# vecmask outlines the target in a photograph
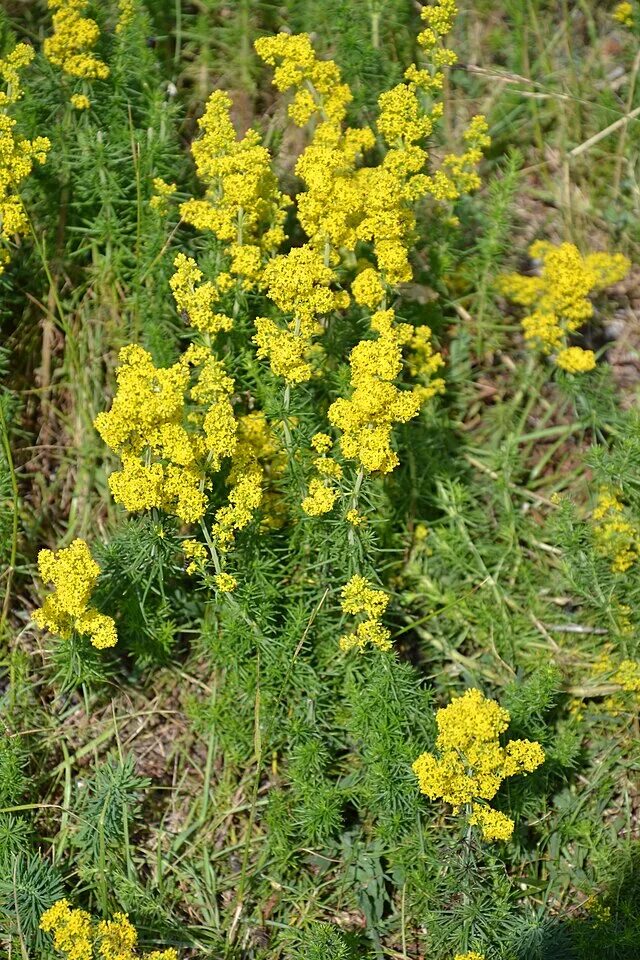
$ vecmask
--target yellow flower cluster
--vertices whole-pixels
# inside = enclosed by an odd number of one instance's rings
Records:
[[[92,51],[99,39],[99,27],[93,19],[83,16],[88,4],[86,0],[48,0],[49,9],[55,11],[52,18],[53,34],[44,40],[44,53],[49,61],[71,77],[82,79],[105,79],[109,74],[109,67]]]
[[[194,540],[188,539],[183,541],[182,545],[184,556],[189,562],[186,568],[187,575],[197,573],[203,575],[207,572],[208,560],[208,552],[206,546],[201,542]],[[220,593],[231,593],[237,586],[237,582],[236,578],[226,571],[221,571],[214,576],[213,581]]]
[[[233,544],[236,533],[247,527],[263,503],[266,472],[270,467],[272,479],[276,479],[283,468],[279,455],[279,450],[265,416],[261,411],[255,411],[237,419],[237,442],[231,460],[231,468],[227,480],[230,490],[227,504],[217,510],[211,533],[220,551],[225,554]]]
[[[606,675],[607,679],[612,683],[619,684],[624,692],[640,693],[640,662],[632,659],[624,659],[617,664],[611,654],[611,647],[607,647],[604,653],[598,659],[594,665],[593,672],[594,676],[600,678]]]
[[[119,15],[115,30],[116,34],[120,34],[126,30],[126,29],[133,20],[136,8],[136,0],[118,0],[118,7]]]
[[[275,36],[260,38],[255,43],[256,52],[265,63],[275,67],[274,84],[280,92],[295,90],[295,95],[288,109],[289,117],[299,126],[304,126],[316,112],[327,122],[340,125],[346,114],[346,108],[353,98],[348,85],[342,82],[339,67],[332,61],[318,61],[308,34],[292,35],[281,33]]]
[[[177,189],[176,183],[168,183],[158,176],[152,180],[154,193],[149,202],[150,207],[159,214],[163,216],[167,213],[169,201]]]
[[[224,571],[215,575],[214,579],[219,592],[224,593],[228,593],[233,592],[237,586],[237,579],[232,575]]]
[[[396,324],[394,310],[378,311],[371,316],[371,327],[377,334],[377,339],[360,341],[352,351],[350,357],[352,394],[349,399],[339,398],[330,405],[328,416],[331,423],[341,431],[340,444],[344,457],[358,461],[367,472],[389,473],[400,461],[391,446],[393,424],[406,422],[417,415],[425,397],[443,389],[443,380],[436,380],[428,387],[420,387],[410,391],[401,391],[393,382],[399,375],[402,368],[402,347],[408,343],[414,347],[414,368],[417,369],[420,350],[423,357],[420,371],[423,375],[427,369],[436,370],[442,363],[441,355],[431,353],[426,360],[428,328],[419,328],[417,333],[409,324]]]
[[[443,76],[439,67],[456,59],[451,52],[438,47],[442,37],[450,31],[457,8],[447,0],[439,0],[434,7],[424,7],[422,15],[429,28],[418,37],[435,68],[435,72],[412,65],[405,74],[406,81],[380,96],[377,129],[389,148],[381,163],[372,167],[357,167],[363,153],[376,144],[372,129],[342,128],[351,93],[334,62],[317,61],[307,34],[292,36],[284,34],[256,41],[256,50],[264,61],[275,67],[274,83],[280,91],[295,90],[288,114],[301,126],[317,115],[319,120],[311,142],[297,161],[296,172],[307,188],[297,199],[299,220],[312,245],[335,266],[344,251],[353,253],[358,243],[372,244],[383,283],[392,285],[411,279],[408,251],[416,222],[411,207],[428,192],[441,199],[453,199],[478,185],[475,167],[488,140],[483,118],[474,118],[466,134],[467,150],[461,157],[446,157],[441,169],[432,177],[422,172],[430,157],[419,143],[432,132],[433,124],[442,115],[442,103],[436,103],[429,114],[424,111],[419,95],[424,92],[435,94],[442,88]],[[364,289],[372,275],[367,275],[357,282],[354,294],[372,308],[380,303],[375,292]]]
[[[640,527],[626,516],[624,504],[613,491],[603,488],[600,492],[592,516],[594,524],[594,537],[596,548],[601,555],[610,558],[612,571],[616,573],[624,573],[637,561],[640,554]]]
[[[191,539],[185,539],[182,543],[182,548],[184,556],[189,562],[186,568],[187,574],[192,574],[203,571],[207,563],[208,555],[206,546],[201,542]]]
[[[601,700],[597,709],[600,714],[607,719],[623,716],[635,716],[640,700],[640,661],[627,658],[619,661],[612,655],[613,649],[612,645],[607,645],[592,667],[592,677],[599,683],[618,685],[619,689],[612,692]],[[582,704],[579,700],[577,704],[579,710]]]
[[[484,838],[490,840],[508,840],[513,831],[514,823],[510,818],[479,801],[489,801],[495,796],[503,780],[516,774],[532,772],[544,761],[544,753],[539,743],[526,740],[511,740],[502,748],[498,737],[508,729],[510,714],[494,700],[486,699],[478,689],[471,688],[461,696],[453,699],[447,707],[436,712],[436,720],[439,733],[436,742],[439,755],[424,753],[412,764],[421,791],[433,800],[441,799],[452,805],[456,814],[462,806],[471,806],[469,824],[480,826]]]
[[[640,693],[640,662],[628,659],[624,659],[618,666],[613,676],[613,682],[620,684],[625,692]]]
[[[138,938],[138,934],[125,913],[115,913],[112,919],[95,923],[85,910],[71,908],[68,899],[61,899],[43,914],[40,921],[40,927],[44,932],[52,935],[54,948],[69,960],[127,960],[178,960],[178,954],[173,948],[141,954],[136,950]]]
[[[308,496],[303,499],[301,506],[304,512],[311,516],[317,516],[325,514],[331,511],[340,494],[329,483],[325,483],[321,478],[315,477],[310,480]]]
[[[16,120],[9,115],[8,108],[23,97],[20,73],[33,59],[35,55],[33,48],[21,42],[0,63],[0,78],[7,89],[0,91],[0,274],[9,259],[7,247],[13,237],[28,234],[29,220],[19,192],[20,186],[32,171],[34,161],[44,164],[51,142],[45,137],[37,137],[31,141],[15,134]]]
[[[212,281],[200,282],[203,278],[203,274],[193,259],[179,252],[174,261],[176,271],[170,279],[170,284],[177,307],[192,326],[202,332],[214,335],[221,331],[229,331],[232,326],[232,319],[224,314],[214,313],[213,306],[219,298],[221,292]]]
[[[533,309],[522,321],[524,337],[528,344],[546,355],[555,354],[555,364],[570,373],[584,372],[595,368],[595,356],[592,351],[569,345],[569,339],[593,314],[593,306],[589,296],[624,278],[630,268],[630,261],[621,254],[593,253],[583,257],[573,244],[564,243],[557,246],[545,241],[538,241],[529,248],[530,256],[541,261],[540,276],[525,276],[514,273],[502,277],[499,285],[502,292],[514,302]]]
[[[45,932],[53,935],[55,949],[65,955],[68,960],[91,960],[93,953],[92,943],[93,935],[91,916],[85,911],[78,909],[72,909],[66,899],[58,901],[41,916],[40,928]]]
[[[612,15],[615,20],[627,27],[631,27],[634,25],[633,8],[633,4],[630,2],[620,2],[615,7]]]
[[[203,135],[191,145],[197,173],[206,190],[205,199],[190,199],[180,206],[181,219],[199,229],[208,230],[227,245],[231,260],[230,273],[242,278],[246,287],[253,286],[261,274],[263,254],[277,249],[284,239],[283,225],[289,200],[279,191],[277,178],[272,171],[270,153],[261,143],[259,133],[250,129],[241,140],[237,139],[230,115],[231,100],[225,92],[215,91],[208,100],[204,115],[198,122]]]
[[[332,443],[331,439],[327,434],[318,433],[311,440],[312,447],[321,455],[314,458],[313,462],[317,475],[310,480],[308,496],[303,500],[301,505],[304,512],[311,516],[317,516],[330,512],[339,496],[339,492],[331,481],[340,481],[343,476],[343,470],[339,463],[331,457],[325,455],[331,449]]]
[[[368,127],[357,129],[344,124],[351,93],[335,63],[317,60],[308,35],[267,37],[255,42],[259,57],[275,68],[274,83],[278,90],[293,92],[288,114],[300,127],[316,119],[311,140],[297,161],[295,172],[306,188],[297,195],[297,215],[309,243],[269,262],[261,280],[278,309],[294,318],[284,327],[271,317],[256,319],[258,356],[269,359],[273,372],[291,385],[308,381],[313,375],[313,334],[322,333],[317,317],[349,306],[347,291],[333,292],[338,265],[359,266],[351,285],[351,296],[356,303],[374,312],[370,325],[377,338],[364,340],[350,354],[352,396],[336,400],[329,409],[329,421],[340,430],[343,456],[356,460],[365,471],[387,473],[399,463],[391,444],[393,426],[416,417],[422,403],[444,388],[443,381],[432,377],[444,361],[432,348],[428,326],[414,332],[407,324],[395,324],[393,312],[385,309],[392,288],[413,278],[408,256],[415,229],[414,204],[428,194],[448,201],[478,186],[476,168],[488,140],[484,118],[474,117],[465,134],[466,150],[461,156],[447,157],[438,171],[427,174],[430,158],[423,144],[443,111],[442,101],[425,110],[424,99],[439,100],[443,84],[443,67],[455,61],[455,55],[443,47],[443,38],[450,32],[457,10],[451,0],[440,0],[421,11],[426,27],[418,41],[429,57],[429,68],[408,67],[404,81],[379,97],[378,133],[387,147],[382,161],[370,167],[363,164],[365,153],[376,145],[375,133]],[[326,474],[312,479],[302,509],[313,515],[327,513],[338,497]],[[409,346],[408,368],[421,382],[411,391],[401,391],[394,383],[403,368],[402,348]],[[364,249],[373,251],[375,266],[361,256]]]
[[[312,377],[312,368],[309,362],[313,333],[323,331],[315,321],[319,315],[346,308],[350,301],[348,293],[330,289],[335,277],[333,270],[326,266],[319,252],[308,244],[272,259],[263,270],[262,282],[269,297],[283,313],[291,314],[292,318],[283,329],[272,318],[258,317],[255,322],[256,334],[253,338],[258,347],[258,357],[269,359],[272,371],[278,376],[282,376],[289,385],[304,382]]]
[[[131,512],[157,508],[176,515],[186,523],[197,521],[204,515],[206,504],[204,489],[207,484],[206,471],[219,471],[223,458],[232,456],[236,443],[236,424],[230,400],[234,382],[226,375],[223,364],[214,357],[206,347],[190,346],[177,363],[168,368],[156,369],[150,355],[141,347],[133,344],[121,349],[117,374],[118,389],[110,411],[97,416],[95,426],[103,440],[122,459],[122,470],[110,474],[109,485],[115,499]],[[200,367],[200,372],[189,393],[196,407],[188,413],[186,399],[192,367]]]
[[[75,109],[80,111],[90,109],[91,103],[89,97],[83,94],[75,93],[70,98],[70,103]]]
[[[463,954],[457,954],[454,956],[454,960],[485,960],[485,956],[475,951],[469,951]]]
[[[77,538],[69,547],[61,549],[55,553],[46,549],[40,551],[38,557],[38,570],[43,583],[53,583],[54,592],[45,599],[43,606],[34,611],[33,617],[39,627],[63,638],[68,638],[74,630],[79,634],[88,635],[92,644],[101,649],[114,646],[118,640],[114,619],[101,613],[89,605],[91,595],[100,572],[100,568],[93,558],[85,541]]]
[[[389,598],[383,591],[374,589],[368,579],[355,574],[341,590],[341,607],[344,613],[351,615],[365,614],[367,619],[358,623],[354,632],[340,638],[340,647],[344,652],[356,648],[361,652],[370,644],[383,651],[391,649],[390,633],[379,620],[388,606]]]

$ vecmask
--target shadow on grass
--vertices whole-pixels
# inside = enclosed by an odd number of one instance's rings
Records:
[[[640,845],[635,843],[612,863],[610,879],[606,891],[600,896],[587,901],[582,911],[574,917],[560,917],[550,920],[523,937],[516,956],[520,960],[640,960]]]

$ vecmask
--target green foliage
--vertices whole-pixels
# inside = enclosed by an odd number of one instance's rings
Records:
[[[18,803],[25,791],[28,781],[24,768],[27,760],[27,752],[20,738],[0,734],[0,807],[10,806]]]
[[[0,920],[2,924],[3,937],[7,934],[28,949],[42,950],[45,942],[44,934],[38,929],[42,913],[63,896],[63,884],[60,876],[48,861],[35,854],[18,852],[9,863],[3,862],[3,869],[0,875]]]
[[[288,393],[255,357],[253,321],[267,303],[261,290],[232,290],[220,302],[235,324],[221,353],[238,385],[235,410],[263,410],[270,423],[292,425],[284,470],[267,481],[284,523],[263,513],[240,532],[226,562],[240,584],[229,598],[185,571],[184,526],[157,510],[127,518],[114,505],[105,480],[114,465],[92,424],[112,399],[118,350],[129,341],[144,344],[160,367],[175,362],[189,334],[170,302],[168,281],[177,249],[196,257],[207,279],[219,275],[224,261],[222,244],[150,209],[153,177],[177,182],[176,202],[201,194],[188,152],[205,99],[216,87],[231,91],[236,128],[258,127],[275,153],[286,190],[296,189],[293,167],[307,134],[281,130],[284,113],[252,48],[255,38],[282,30],[310,32],[319,55],[335,57],[354,93],[348,122],[372,124],[378,95],[398,82],[414,54],[420,6],[401,0],[271,0],[177,4],[143,0],[127,35],[114,34],[116,4],[92,4],[111,76],[91,84],[91,110],[71,110],[68,81],[38,53],[15,113],[21,135],[51,137],[50,159],[30,177],[23,196],[35,231],[18,244],[0,282],[0,570],[3,654],[0,669],[0,946],[12,956],[48,957],[49,942],[38,929],[41,913],[61,896],[101,917],[126,909],[139,929],[141,950],[174,945],[181,955],[246,960],[300,956],[314,960],[426,957],[443,960],[474,949],[490,960],[637,960],[639,863],[635,843],[638,691],[615,680],[616,666],[639,656],[640,562],[619,573],[598,547],[592,512],[601,485],[618,491],[631,522],[640,530],[640,421],[608,368],[601,328],[609,307],[600,301],[588,336],[603,355],[592,375],[571,378],[527,353],[495,283],[538,235],[637,254],[638,195],[632,174],[638,123],[626,122],[582,151],[581,145],[635,108],[634,49],[616,34],[622,74],[610,52],[611,26],[603,4],[479,3],[463,9],[452,43],[461,60],[445,79],[446,122],[434,140],[434,156],[457,149],[470,114],[487,109],[494,137],[480,195],[453,204],[422,203],[411,253],[416,280],[397,291],[398,320],[431,329],[446,358],[446,393],[393,435],[401,466],[383,479],[366,478],[358,503],[367,523],[354,529],[337,514],[311,518],[300,509],[312,466],[310,438],[326,427],[329,399],[349,393],[349,352],[368,332],[368,312],[357,308],[325,330],[323,377]],[[547,754],[541,769],[503,783],[494,805],[517,822],[510,842],[487,845],[451,807],[420,794],[410,765],[437,740],[436,711],[470,685],[497,699],[510,713],[509,737],[538,740]],[[117,620],[118,647],[100,652],[83,636],[44,639],[29,617],[44,595],[34,573],[38,548],[69,543],[76,535],[89,538],[101,572],[91,603]],[[340,608],[340,588],[357,571],[386,592],[393,651],[341,652],[338,639],[354,625]],[[26,38],[39,48],[51,25],[43,4],[10,4],[0,12],[0,49]],[[225,472],[212,481],[205,531],[228,493]],[[345,485],[359,483],[353,464],[345,463]]]
[[[301,946],[305,956],[310,960],[349,960],[350,953],[342,935],[335,927],[327,923],[317,923],[312,926],[305,936]],[[299,950],[295,955],[300,956]]]

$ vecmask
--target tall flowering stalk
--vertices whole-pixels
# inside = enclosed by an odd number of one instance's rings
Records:
[[[5,87],[0,92],[0,273],[10,258],[10,245],[14,238],[26,235],[29,231],[29,220],[21,195],[22,186],[31,173],[35,162],[43,165],[50,147],[49,138],[40,136],[29,141],[16,133],[16,119],[10,115],[12,106],[23,97],[21,72],[33,60],[35,53],[32,47],[20,42],[0,64],[0,76]]]
[[[116,394],[110,410],[98,415],[95,428],[121,462],[108,481],[113,497],[130,512],[155,511],[174,516],[184,527],[198,526],[202,539],[186,536],[187,569],[224,594],[238,585],[229,565],[236,537],[254,523],[278,527],[284,520],[282,509],[275,508],[278,481],[284,469],[298,470],[292,434],[298,419],[291,409],[293,390],[313,392],[342,358],[330,357],[322,343],[330,326],[368,319],[368,334],[347,354],[351,383],[345,397],[332,390],[323,402],[328,428],[312,440],[306,460],[311,466],[299,504],[302,514],[319,518],[339,509],[352,545],[365,519],[358,504],[367,477],[385,476],[399,465],[393,428],[414,419],[428,400],[443,390],[442,357],[432,346],[430,328],[398,321],[394,305],[401,284],[413,278],[410,255],[416,232],[416,206],[427,198],[446,204],[478,186],[477,166],[488,140],[484,118],[474,117],[464,135],[467,149],[460,155],[448,155],[436,169],[425,144],[442,114],[443,68],[456,60],[445,44],[457,10],[450,0],[423,9],[425,28],[417,40],[428,58],[425,66],[410,65],[402,82],[380,97],[377,128],[349,126],[347,116],[352,94],[335,62],[319,60],[307,35],[266,37],[255,42],[258,55],[273,68],[276,89],[293,95],[287,113],[295,125],[309,127],[310,137],[295,166],[304,188],[292,199],[284,193],[273,170],[272,157],[254,129],[238,138],[231,120],[231,100],[222,90],[211,94],[191,150],[203,192],[180,203],[180,220],[214,242],[218,273],[208,278],[196,259],[178,251],[170,284],[178,316],[188,326],[191,343],[171,367],[158,368],[145,348],[133,343],[121,350]],[[256,359],[268,361],[269,377],[282,388],[281,413],[270,421],[227,372],[250,297],[264,304],[253,319]],[[69,73],[100,76],[100,68],[91,50],[98,39],[79,0],[51,0],[58,13],[48,50]],[[387,629],[371,614],[342,648],[389,647]],[[156,177],[151,207],[166,216],[177,187]],[[292,239],[302,231],[303,242],[283,252],[286,220],[296,216]],[[63,42],[69,18],[83,25],[73,44]]]

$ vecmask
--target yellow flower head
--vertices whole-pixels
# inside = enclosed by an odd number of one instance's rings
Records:
[[[56,552],[41,550],[38,556],[38,569],[43,582],[54,584],[54,592],[47,597],[42,607],[34,611],[34,619],[38,626],[64,638],[69,637],[73,630],[90,637],[91,643],[99,649],[114,646],[117,641],[115,622],[112,618],[102,614],[88,604],[100,571],[99,566],[93,559],[85,541],[77,538],[71,545]]]
[[[154,193],[149,202],[151,208],[161,215],[166,215],[169,201],[177,189],[176,183],[168,183],[159,177],[155,177],[152,182]]]
[[[137,932],[128,919],[128,915],[123,913],[115,913],[112,919],[94,922],[89,914],[83,910],[71,908],[68,900],[64,899],[58,901],[41,916],[40,929],[53,936],[53,945],[55,950],[63,954],[67,960],[139,960],[140,956],[136,950],[138,937]],[[178,960],[178,953],[172,948],[164,950],[157,950],[143,954],[140,960]]]
[[[271,158],[255,130],[249,130],[242,140],[238,140],[230,117],[231,99],[222,91],[215,91],[208,100],[203,117],[197,122],[203,135],[191,145],[197,173],[206,190],[204,199],[190,199],[180,206],[181,219],[199,229],[211,231],[220,240],[228,244],[234,244],[232,273],[247,277],[250,286],[259,274],[263,249],[269,251],[278,247],[284,239],[283,225],[289,200],[278,189],[277,179],[271,168]],[[240,248],[246,244],[250,245],[248,256]]]
[[[634,25],[633,8],[633,4],[630,2],[620,2],[615,7],[612,15],[615,20],[627,27],[631,27]]]
[[[214,311],[213,307],[219,298],[219,294],[213,282],[209,281],[202,283],[203,274],[193,259],[179,252],[174,261],[175,272],[169,281],[176,305],[191,325],[200,331],[214,335],[222,331],[229,331],[232,326],[232,318]]]
[[[356,647],[362,653],[369,644],[383,651],[391,649],[390,632],[380,623],[380,618],[388,606],[389,598],[383,591],[375,589],[367,579],[355,574],[341,590],[341,605],[343,612],[352,615],[365,614],[367,619],[357,624],[355,631],[340,638],[340,647],[344,652]]]
[[[329,484],[319,478],[315,478],[310,481],[308,497],[304,498],[301,505],[304,512],[311,516],[317,516],[325,514],[331,511],[339,495],[337,491]]]
[[[624,504],[620,498],[614,491],[604,488],[600,492],[592,516],[594,524],[594,541],[596,549],[601,556],[606,557],[611,561],[611,568],[614,573],[623,574],[633,566],[640,556],[640,529],[633,519],[629,516]]]
[[[622,279],[631,267],[628,259],[620,254],[592,253],[583,257],[573,244],[565,243],[556,246],[545,241],[538,241],[529,248],[531,257],[541,262],[540,275],[533,277],[509,274],[502,277],[499,285],[502,292],[514,302],[534,309],[522,321],[523,333],[528,344],[546,354],[555,353],[555,363],[567,372],[576,374],[588,371],[595,367],[595,356],[592,351],[569,345],[569,338],[593,313],[591,295]]]
[[[53,935],[54,948],[65,955],[68,960],[92,960],[92,927],[90,915],[84,911],[71,908],[66,898],[58,901],[41,916],[40,928],[45,932]]]
[[[115,29],[116,34],[122,34],[134,19],[136,7],[136,0],[118,0],[119,17]]]
[[[99,955],[104,960],[135,960],[135,949],[137,942],[137,932],[128,919],[128,915],[123,913],[116,913],[111,920],[99,922],[97,926],[97,935]]]
[[[237,586],[237,579],[227,572],[221,572],[214,577],[215,582],[218,589],[221,593],[229,593],[234,591]]]
[[[90,108],[91,104],[89,97],[83,94],[73,94],[70,98],[70,102],[75,109],[79,111],[86,110]]]
[[[20,187],[32,171],[34,162],[44,164],[51,142],[45,137],[37,137],[30,141],[19,136],[15,131],[16,121],[9,113],[10,107],[22,98],[21,71],[32,61],[35,54],[32,47],[22,43],[17,45],[0,63],[0,77],[5,89],[0,91],[0,274],[4,269],[4,265],[9,259],[8,246],[15,237],[26,235],[29,231],[29,220],[20,195]]]
[[[44,53],[48,60],[69,76],[84,79],[105,79],[110,71],[106,64],[92,51],[99,39],[99,28],[94,20],[83,15],[88,3],[84,0],[48,0],[49,9],[53,10],[53,35],[44,40]]]
[[[438,754],[424,753],[412,765],[419,782],[420,790],[433,800],[441,799],[453,806],[455,813],[463,806],[472,806],[471,824],[480,826],[484,838],[490,840],[509,839],[513,831],[514,821],[480,801],[489,801],[495,796],[503,780],[514,775],[532,772],[544,761],[544,753],[539,743],[526,740],[512,740],[502,747],[499,738],[507,729],[510,719],[509,713],[495,701],[485,698],[479,690],[471,688],[435,714],[438,731],[436,742]]]

